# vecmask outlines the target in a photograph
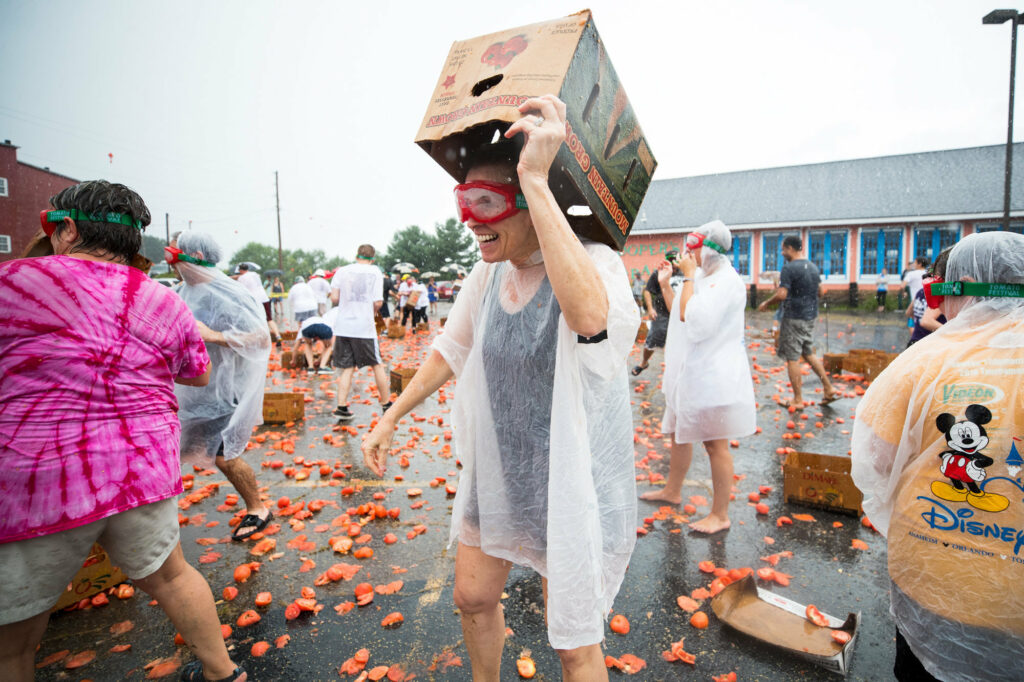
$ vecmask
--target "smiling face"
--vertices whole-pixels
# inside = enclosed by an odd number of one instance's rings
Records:
[[[970,421],[962,421],[953,425],[947,436],[947,442],[955,450],[968,454],[974,454],[976,451],[984,449],[988,443],[988,438],[982,433],[982,429],[976,424]]]
[[[488,223],[480,223],[470,218],[464,223],[474,234],[484,262],[492,263],[508,260],[514,265],[523,264],[540,246],[528,209],[522,209],[515,214],[498,222]],[[483,181],[502,183],[518,183],[514,170],[494,165],[484,165],[472,168],[467,175],[466,182]]]

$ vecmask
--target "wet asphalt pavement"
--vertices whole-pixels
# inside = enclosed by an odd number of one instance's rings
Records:
[[[245,454],[276,510],[278,498],[328,504],[308,518],[277,516],[276,547],[260,558],[249,555],[255,542],[230,542],[228,522],[239,507],[221,510],[230,484],[181,512],[191,520],[180,531],[186,558],[202,572],[212,587],[222,622],[234,628],[227,644],[253,680],[338,680],[339,666],[363,647],[371,652],[366,670],[390,665],[393,678],[468,680],[471,672],[452,597],[454,552],[446,549],[452,498],[444,488],[457,482],[457,459],[444,449],[455,386],[446,386],[446,403],[435,395],[402,421],[394,442],[410,460],[406,469],[393,457],[385,481],[377,480],[362,467],[359,444],[378,410],[367,371],[360,374],[353,390],[354,435],[334,428],[332,383],[273,370],[267,390],[307,390],[306,419],[293,426],[266,425],[256,433],[267,438]],[[895,630],[888,612],[885,540],[853,517],[783,504],[780,448],[791,446],[818,453],[846,455],[856,397],[843,399],[821,410],[814,405],[805,410],[814,440],[783,440],[789,415],[770,398],[784,390],[786,377],[761,331],[771,326],[770,314],[748,314],[748,352],[764,370],[756,372],[761,434],[742,439],[732,451],[738,477],[731,529],[711,537],[695,536],[675,519],[681,510],[649,524],[639,540],[614,608],[632,624],[627,636],[608,632],[604,647],[608,655],[634,654],[647,664],[632,680],[705,679],[735,670],[739,680],[839,679],[835,675],[720,624],[705,601],[711,625],[698,631],[675,600],[709,584],[711,577],[697,569],[703,559],[728,568],[767,566],[759,557],[791,550],[776,568],[793,576],[790,586],[767,588],[838,617],[860,611],[862,620],[848,679],[891,680]],[[174,627],[140,591],[133,598],[97,608],[54,614],[36,661],[61,651],[95,650],[98,656],[85,667],[67,671],[60,660],[37,670],[39,680],[138,680],[147,678],[146,663],[190,654],[174,644]],[[504,651],[502,679],[516,679],[515,659],[530,649],[541,680],[560,680],[558,657],[547,644],[540,579],[530,571],[515,568],[509,578],[504,603],[509,634]],[[645,373],[631,380],[637,438],[638,492],[652,489],[650,473],[667,473],[667,444],[657,431],[665,402],[659,390],[660,350]],[[831,315],[827,345],[833,353],[849,348],[902,349],[908,334],[899,317]],[[349,524],[335,521],[349,509],[367,502],[400,509],[399,517],[367,521],[347,554],[335,553],[327,542],[334,535],[348,536]],[[682,496],[703,515],[712,496],[707,458],[698,449]],[[382,340],[382,352],[395,364],[415,365],[429,347],[425,333],[409,340]],[[359,582],[382,586],[401,580],[397,593],[376,593],[371,604],[343,612]],[[284,608],[310,586],[321,609],[287,621]],[[315,587],[314,580],[337,562],[360,566],[353,578]],[[664,661],[660,653],[684,636],[686,650],[696,655],[696,665]],[[771,486],[769,515],[758,516],[746,497],[761,485]],[[259,560],[263,565],[245,584],[233,582],[236,565]],[[193,491],[224,480],[219,472],[208,474],[184,470],[195,475]],[[777,528],[777,517],[810,513],[815,520]],[[263,616],[257,624],[239,628],[236,619],[249,608]],[[658,511],[658,505],[640,501],[637,526]],[[396,611],[404,615],[402,624],[384,629],[381,619]],[[820,397],[818,380],[808,375],[804,397]],[[257,592],[272,592],[271,606],[254,607]],[[825,351],[825,318],[818,323],[818,353]],[[112,634],[111,626],[127,620],[135,626],[124,634]],[[271,643],[265,656],[251,656],[254,642]],[[222,600],[223,589],[234,584],[240,592],[231,602]],[[371,547],[374,556],[359,560],[351,554],[359,547]],[[867,542],[867,551],[851,548],[853,538]],[[131,643],[127,652],[111,653],[113,645]],[[282,649],[273,645],[283,634],[291,638]],[[643,462],[651,451],[666,457]],[[857,382],[840,384],[852,395]],[[391,545],[383,540],[389,532],[399,539]],[[306,480],[295,479],[311,463]],[[409,497],[410,488],[422,489],[422,495]],[[640,358],[636,347],[629,366]],[[284,468],[266,466],[279,459]],[[438,476],[447,481],[431,488]],[[613,669],[612,680],[625,677]]]

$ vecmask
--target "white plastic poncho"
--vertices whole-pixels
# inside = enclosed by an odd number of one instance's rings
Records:
[[[1021,475],[1024,429],[1024,298],[946,297],[945,311],[951,321],[904,352],[875,380],[858,407],[852,439],[852,475],[864,495],[863,508],[877,529],[887,537],[893,615],[910,648],[932,675],[944,680],[1021,679],[1024,675],[1024,479]],[[1024,283],[1024,236],[1000,232],[966,236],[950,253],[945,280],[958,282],[964,277],[987,283]]]
[[[262,424],[262,406],[265,380],[270,350],[270,338],[264,311],[243,286],[216,269],[180,262],[177,267],[185,283],[178,292],[197,320],[224,334],[229,346],[206,343],[212,366],[208,386],[198,387],[175,385],[175,393],[178,400],[183,460],[210,465],[223,443],[223,457],[231,459],[243,453],[254,426]]]
[[[635,541],[636,504],[630,399],[625,365],[640,321],[621,259],[607,246],[584,241],[586,251],[598,269],[609,301],[607,340],[583,345],[564,321],[541,265],[517,270],[507,263],[477,264],[465,282],[442,333],[433,345],[457,376],[458,385],[452,418],[457,452],[464,465],[454,506],[450,541],[480,547],[486,554],[533,568],[548,579],[548,634],[552,647],[568,650],[603,640],[603,621],[621,584]],[[502,452],[499,442],[514,450]],[[550,366],[550,374],[535,368]]]
[[[674,433],[676,443],[691,443],[748,436],[756,431],[756,409],[749,362],[743,342],[746,293],[744,285],[727,257],[705,246],[701,251],[702,266],[694,277],[694,293],[687,303],[684,323],[680,319],[681,290],[676,292],[673,299],[665,348],[665,366],[663,384],[666,406],[662,427],[663,433]],[[694,230],[729,250],[732,236],[722,221],[714,221]]]

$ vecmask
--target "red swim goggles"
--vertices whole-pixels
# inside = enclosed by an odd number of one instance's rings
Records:
[[[459,220],[465,222],[470,219],[483,224],[498,222],[515,214],[520,210],[527,208],[525,197],[518,190],[517,185],[478,181],[456,185],[454,192]]]
[[[95,214],[91,215],[76,209],[64,209],[60,210],[40,210],[40,221],[42,229],[47,237],[51,237],[55,231],[57,224],[61,222],[67,217],[77,221],[100,222],[131,226],[143,231],[142,221],[134,219],[128,214],[109,212],[105,214]]]
[[[1024,298],[1024,285],[1015,283],[990,283],[957,281],[959,282],[945,282],[941,277],[926,278],[923,283],[924,295],[929,308],[937,309],[947,296],[966,296],[1012,298]]]
[[[685,247],[687,251],[691,252],[699,250],[702,246],[706,246],[711,249],[724,255],[727,251],[720,245],[709,239],[704,235],[696,232],[692,232],[686,236]]]
[[[164,248],[165,262],[169,265],[173,265],[181,262],[185,262],[207,267],[215,267],[215,263],[193,257],[174,247],[166,246]]]

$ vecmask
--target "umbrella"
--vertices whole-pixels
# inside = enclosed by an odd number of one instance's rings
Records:
[[[392,266],[391,271],[400,274],[405,274],[418,273],[419,269],[413,264],[406,262],[399,262]]]
[[[457,275],[466,276],[468,271],[465,267],[457,263],[448,263],[440,268],[441,271]]]
[[[276,269],[272,269],[264,272],[263,274],[267,277],[280,277],[284,275],[283,271]]]
[[[234,271],[236,275],[239,271],[239,266],[244,265],[248,266],[248,270],[258,272],[262,269],[259,265],[253,262],[241,262],[236,265]]]
[[[420,278],[423,279],[437,278],[441,276],[438,272],[431,271],[429,272],[421,273]]]

